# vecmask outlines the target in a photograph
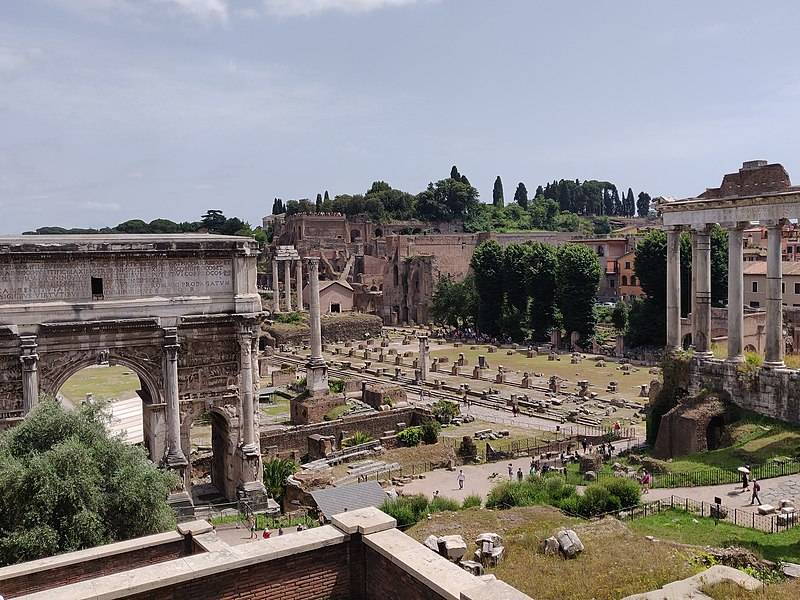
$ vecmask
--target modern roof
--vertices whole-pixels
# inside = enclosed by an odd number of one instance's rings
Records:
[[[747,263],[744,269],[744,275],[766,275],[767,271],[767,261],[754,261]],[[800,275],[800,261],[782,261],[782,273],[784,276],[789,275],[793,276]]]
[[[356,484],[311,491],[310,493],[324,517],[328,519],[333,515],[368,507],[380,507],[389,496],[377,481],[369,481]]]

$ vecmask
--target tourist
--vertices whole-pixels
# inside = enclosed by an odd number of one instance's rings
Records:
[[[750,505],[752,505],[757,502],[760,506],[762,503],[757,493],[760,491],[760,484],[753,477],[752,482],[753,488]]]
[[[263,539],[269,539],[271,534],[270,530],[266,527],[265,528],[262,535],[263,537]]]
[[[742,491],[749,491],[749,486],[748,475],[750,471],[749,465],[746,465],[744,469],[741,470],[742,474]]]
[[[582,449],[583,449],[583,453],[586,454],[587,452],[588,443],[586,439],[584,437],[581,441]]]
[[[514,472],[513,470],[513,466],[510,462],[508,465],[508,472],[509,480],[513,480],[513,476]]]
[[[524,477],[523,472],[521,468],[518,468],[517,473],[517,480],[521,483]]]
[[[250,518],[250,539],[254,539],[257,538],[256,529],[256,524],[254,520]]]
[[[282,526],[279,526],[278,530],[278,534],[279,536],[283,535],[284,531],[283,532]]]
[[[646,470],[644,470],[640,483],[642,487],[642,494],[648,494],[649,490],[652,480],[650,473]]]
[[[460,491],[461,489],[462,491],[464,487],[465,477],[465,476],[462,469],[461,471],[460,469],[457,479]]]

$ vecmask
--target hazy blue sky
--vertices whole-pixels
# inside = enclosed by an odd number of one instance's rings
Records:
[[[363,192],[375,178],[414,193],[447,174],[454,162],[488,200],[495,175],[501,174],[508,198],[520,179],[531,189],[554,178],[605,179],[656,195],[689,196],[718,184],[723,173],[735,170],[743,160],[760,158],[781,162],[800,183],[800,4],[796,0],[762,3],[727,0],[703,2],[479,0],[1,0],[0,5],[0,232],[15,232],[44,225],[109,226],[130,218],[194,220],[210,207],[259,223],[275,198],[313,197],[327,188],[333,194]]]

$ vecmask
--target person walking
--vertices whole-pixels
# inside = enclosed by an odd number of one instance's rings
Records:
[[[760,506],[762,503],[757,493],[760,491],[760,484],[753,477],[752,482],[753,487],[750,505],[752,505],[757,502]]]
[[[507,468],[508,472],[509,480],[513,480],[513,473],[514,475],[513,467],[512,463],[509,463]]]
[[[517,473],[517,478],[518,482],[522,482],[524,477],[523,472],[521,468],[518,468]]]
[[[463,490],[465,481],[465,476],[462,469],[461,471],[460,469],[457,479],[460,491],[461,490]]]
[[[742,491],[746,491],[749,490],[749,485],[748,476],[750,472],[749,464],[747,465],[741,470],[742,474]]]

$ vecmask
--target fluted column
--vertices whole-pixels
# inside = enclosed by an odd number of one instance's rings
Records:
[[[292,312],[291,285],[291,261],[287,259],[284,263],[284,275],[285,283],[284,281],[285,308],[287,312]]]
[[[743,234],[744,224],[726,225],[728,236],[728,300],[727,313],[728,335],[728,360],[732,362],[743,362],[743,312],[744,308],[743,295]]]
[[[419,362],[420,378],[423,382],[427,380],[428,370],[428,336],[424,335],[418,336],[419,346]]]
[[[255,451],[255,436],[253,390],[252,340],[252,328],[247,324],[243,324],[239,330],[238,337],[240,352],[240,387],[241,409],[240,421],[242,429],[242,437],[243,451],[246,453]]]
[[[667,348],[667,352],[675,352],[681,350],[681,325],[680,321],[681,311],[681,289],[680,266],[680,244],[681,232],[679,227],[667,229]]]
[[[693,233],[690,237],[691,253],[691,264],[692,268],[690,273],[689,282],[690,286],[689,295],[691,319],[691,327],[692,347],[697,337],[697,323],[698,325],[697,312],[698,308],[696,299],[697,287],[697,271],[696,267],[698,262],[697,255],[697,241],[696,237]]]
[[[783,315],[782,294],[782,233],[784,220],[766,222],[768,234],[767,279],[766,345],[765,367],[784,367]]]
[[[315,257],[307,258],[309,269],[309,314],[311,345],[311,355],[306,367],[307,389],[313,394],[328,394],[328,385],[327,366],[322,354],[321,321],[319,289],[319,259]]]
[[[34,335],[28,336],[21,336],[21,347],[22,353],[20,357],[20,361],[22,365],[23,387],[23,414],[27,414],[38,404],[39,400],[38,363],[39,357],[37,351],[38,344]]]
[[[275,258],[272,261],[272,279],[273,301],[273,309],[275,313],[280,312],[280,298],[279,275],[279,269],[278,262]]]
[[[692,236],[695,240],[696,254],[696,261],[693,265],[692,270],[695,287],[694,294],[694,307],[693,322],[694,328],[693,343],[697,354],[706,357],[712,356],[711,347],[711,283],[710,234],[707,226],[692,231]]]
[[[295,275],[296,295],[297,301],[296,305],[298,311],[302,311],[304,306],[303,299],[303,275],[302,260],[297,260],[295,267]]]
[[[166,464],[170,467],[185,467],[188,463],[181,447],[179,390],[178,379],[178,355],[180,346],[176,327],[164,328],[163,365],[164,392],[166,407],[167,433],[167,443]]]

